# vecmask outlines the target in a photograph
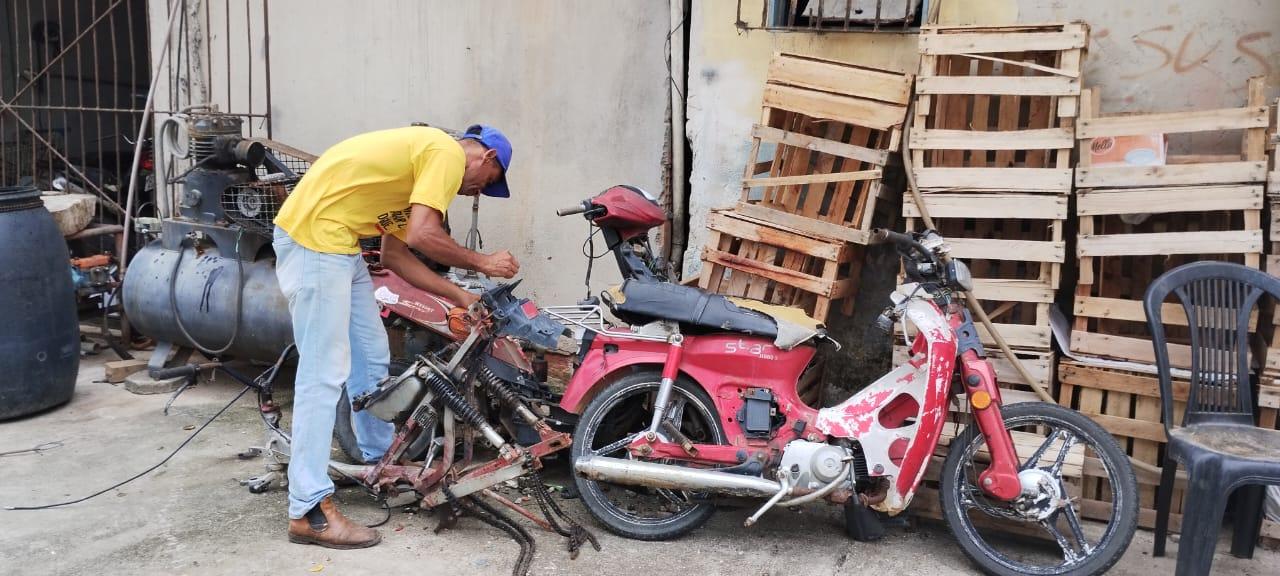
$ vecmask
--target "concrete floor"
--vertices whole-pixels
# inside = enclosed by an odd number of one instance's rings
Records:
[[[393,571],[421,574],[509,574],[516,555],[515,543],[474,519],[463,519],[454,531],[433,535],[436,520],[422,513],[411,515],[397,510],[383,530],[384,542],[372,550],[332,551],[285,541],[285,493],[250,494],[235,481],[261,472],[260,461],[238,461],[236,453],[260,440],[261,426],[251,397],[245,397],[165,466],[148,476],[82,504],[45,511],[0,511],[0,574],[385,574]],[[750,510],[724,510],[702,529],[676,542],[648,543],[619,539],[596,527],[604,552],[585,550],[576,561],[570,561],[558,536],[535,532],[539,547],[532,569],[533,574],[750,574],[968,574],[976,572],[942,525],[894,530],[882,543],[860,544],[846,539],[836,509],[818,506],[798,512],[772,511],[759,526],[746,531],[740,524]],[[44,453],[0,457],[0,506],[47,503],[91,493],[132,475],[157,462],[240,389],[225,379],[197,387],[180,397],[167,417],[160,413],[167,396],[136,396],[100,380],[107,354],[83,361],[76,395],[69,405],[30,418],[0,423],[0,453],[60,440],[63,446]],[[1113,573],[1147,576],[1174,572],[1174,558],[1151,558],[1151,534],[1141,530]],[[1214,562],[1214,573],[1256,575],[1280,574],[1280,553],[1259,549],[1253,560],[1238,560],[1227,554],[1225,536]],[[383,517],[381,509],[359,491],[348,488],[339,491],[343,509],[357,520],[370,523]],[[577,500],[567,502],[567,510],[589,526],[593,525]]]

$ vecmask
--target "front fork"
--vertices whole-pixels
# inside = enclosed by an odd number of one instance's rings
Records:
[[[678,375],[683,353],[683,336],[679,334],[672,334],[668,340],[669,346],[667,356],[664,363],[660,385],[657,392],[652,419],[646,434],[651,440],[658,432],[665,417],[675,380]]]
[[[1012,500],[1020,495],[1019,464],[1011,434],[1004,424],[1000,407],[1002,402],[994,370],[982,353],[982,346],[971,318],[966,310],[959,315],[962,319],[956,329],[961,377],[972,413],[980,431],[984,436],[991,460],[989,467],[979,474],[979,484],[982,490],[993,497],[1006,501]]]

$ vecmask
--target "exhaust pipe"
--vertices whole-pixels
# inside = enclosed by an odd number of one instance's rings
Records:
[[[678,466],[598,456],[583,456],[578,459],[574,466],[576,473],[590,480],[629,485],[634,485],[675,490],[704,491],[747,497],[772,497],[783,489],[780,483],[762,478],[708,470],[692,469]]]

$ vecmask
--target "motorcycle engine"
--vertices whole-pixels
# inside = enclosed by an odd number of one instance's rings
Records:
[[[778,475],[786,475],[793,486],[811,489],[817,489],[837,479],[844,467],[844,458],[853,456],[846,449],[829,444],[797,440],[787,443],[782,456]]]

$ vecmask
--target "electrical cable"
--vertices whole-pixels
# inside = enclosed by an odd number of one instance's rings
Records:
[[[242,303],[244,276],[243,261],[239,254],[240,243],[245,229],[241,227],[237,233],[233,257],[236,262],[237,273],[236,290],[234,296],[235,320],[232,326],[232,332],[225,345],[215,350],[200,344],[187,330],[182,320],[177,303],[175,290],[178,273],[183,257],[186,239],[179,243],[174,265],[171,271],[169,281],[169,301],[176,325],[181,333],[192,345],[203,353],[212,357],[219,355],[230,349],[235,342],[240,328],[242,311]]]
[[[613,247],[607,247],[610,249],[597,255],[594,251],[594,239],[596,235],[600,233],[602,229],[596,226],[592,221],[588,219],[589,234],[588,237],[584,242],[581,249],[582,253],[587,259],[587,269],[584,283],[587,289],[586,299],[591,299],[591,294],[590,281],[592,274],[593,265],[594,261],[609,254]]]
[[[366,526],[370,528],[375,528],[384,525],[390,520],[391,514],[390,506],[385,497],[375,492],[359,479],[333,466],[328,466],[330,470],[342,476],[363,490],[382,505],[386,514],[380,522]],[[291,445],[292,441],[290,434],[270,420],[265,412],[259,410],[260,417],[266,427],[278,435]],[[267,377],[273,380],[276,373],[288,355],[289,350],[287,348],[278,361],[258,378]],[[260,381],[256,391],[260,407],[263,403],[263,388]]]
[[[163,459],[158,463],[127,479],[97,492],[77,499],[51,504],[35,506],[6,506],[5,510],[18,511],[45,510],[80,503],[116,489],[146,475],[164,465],[193,440],[197,435],[247,393],[253,387],[245,386],[242,390],[217,412],[196,429],[180,444]]]

